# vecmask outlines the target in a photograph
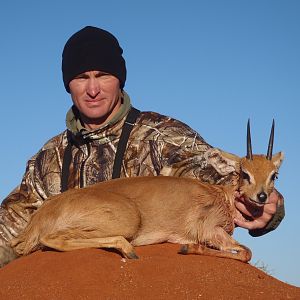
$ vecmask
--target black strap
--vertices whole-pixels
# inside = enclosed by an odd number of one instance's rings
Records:
[[[140,112],[137,108],[132,107],[128,114],[124,124],[123,127],[119,142],[118,144],[113,168],[112,179],[119,178],[120,176],[122,163],[127,144],[130,134],[137,118],[140,113]]]
[[[72,149],[71,132],[68,130],[67,132],[68,144],[66,147],[63,158],[62,170],[61,181],[61,193],[67,190],[68,188],[69,170],[72,158]]]
[[[118,145],[115,160],[114,162],[112,178],[114,179],[120,177],[121,167],[129,136],[131,131],[138,116],[140,112],[139,110],[132,107],[128,114],[124,124]],[[69,170],[71,164],[72,156],[72,133],[68,130],[67,132],[68,144],[66,147],[63,158],[62,172],[61,179],[61,192],[65,192],[68,188]]]

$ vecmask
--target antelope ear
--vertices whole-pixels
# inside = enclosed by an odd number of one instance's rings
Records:
[[[272,157],[272,161],[277,169],[277,170],[279,169],[284,158],[284,154],[283,152],[279,152],[275,154]]]
[[[240,168],[240,157],[237,156],[223,151],[219,149],[215,148],[212,148],[205,152],[204,157],[206,158],[207,164],[212,166],[220,175],[227,175],[233,172],[239,172]]]

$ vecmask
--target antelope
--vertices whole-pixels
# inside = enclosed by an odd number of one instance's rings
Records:
[[[200,254],[235,259],[247,263],[251,258],[252,254],[250,249],[236,241],[232,236],[236,211],[234,203],[235,195],[237,191],[258,208],[268,202],[268,198],[274,187],[274,183],[283,158],[282,152],[272,155],[274,135],[274,119],[273,121],[267,155],[252,155],[249,120],[247,128],[247,156],[242,158],[215,148],[209,149],[205,154],[208,163],[221,175],[225,167],[237,175],[233,183],[229,185],[212,185],[196,179],[171,176],[143,177],[122,178],[96,184],[85,188],[70,190],[49,199],[36,211],[22,234],[11,241],[11,246],[17,256],[27,255],[39,249],[49,248],[61,251],[68,251],[84,248],[113,248],[117,250],[126,258],[136,259],[135,246],[169,242],[183,245],[178,252],[184,254]]]

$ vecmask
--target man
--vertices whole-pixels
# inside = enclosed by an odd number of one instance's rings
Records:
[[[47,198],[71,188],[79,188],[118,177],[168,175],[192,177],[214,184],[229,184],[237,176],[236,172],[225,174],[219,174],[206,162],[204,154],[211,147],[193,130],[179,121],[153,112],[140,112],[130,106],[130,98],[123,89],[126,81],[126,66],[122,55],[123,51],[115,37],[107,31],[93,27],[85,27],[70,38],[64,48],[62,58],[62,71],[65,88],[71,95],[74,104],[67,114],[66,123],[68,129],[48,141],[38,153],[29,160],[22,182],[3,202],[0,211],[0,244],[4,250],[9,252],[9,241],[20,233],[27,223],[34,211],[40,207]],[[276,228],[284,215],[282,196],[274,191],[269,203],[258,212],[246,206],[242,198],[236,200],[236,206],[246,219],[236,219],[236,225],[249,229],[251,235],[261,235]]]

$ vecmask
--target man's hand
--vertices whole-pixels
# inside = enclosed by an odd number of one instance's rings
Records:
[[[237,215],[234,221],[237,226],[250,230],[261,229],[265,228],[276,212],[278,204],[280,197],[277,191],[273,191],[270,195],[267,203],[260,207],[255,206],[247,201],[241,196],[237,194],[235,200],[235,205],[237,209]]]

